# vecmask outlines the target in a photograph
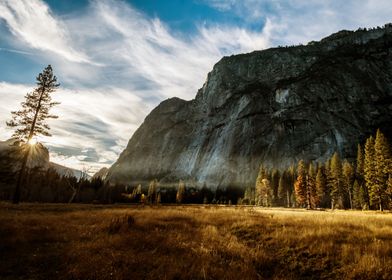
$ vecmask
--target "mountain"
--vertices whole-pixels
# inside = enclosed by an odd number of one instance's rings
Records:
[[[78,178],[78,179],[83,177],[87,179],[91,178],[91,176],[87,174],[87,173],[80,170],[75,169],[61,165],[56,163],[50,162],[49,165],[49,167],[55,170],[59,175],[66,176],[72,176]]]
[[[371,30],[341,31],[318,42],[312,42],[305,46],[282,47],[222,58],[208,75],[207,80],[194,99],[190,101],[173,98],[164,101],[151,112],[133,135],[124,151],[110,169],[107,177],[109,181],[136,184],[146,184],[155,177],[160,181],[161,185],[174,184],[180,179],[199,186],[205,183],[209,187],[245,187],[254,184],[261,162],[270,167],[284,168],[301,159],[316,161],[324,160],[337,151],[344,157],[355,157],[356,145],[379,127],[388,136],[392,136],[392,24]]]

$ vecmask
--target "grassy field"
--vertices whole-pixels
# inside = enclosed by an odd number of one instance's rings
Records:
[[[368,212],[334,211],[336,212],[235,207],[183,206],[164,206],[160,207],[42,204],[23,204],[15,206],[7,203],[0,203],[0,279],[332,279],[392,279],[392,214]]]

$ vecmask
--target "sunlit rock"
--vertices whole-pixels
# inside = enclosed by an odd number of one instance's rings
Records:
[[[392,27],[381,29],[354,32],[342,31],[309,45],[284,48],[276,48],[223,58],[208,75],[206,82],[198,92],[194,100],[186,101],[176,98],[169,99],[163,102],[152,111],[132,137],[117,161],[109,170],[108,180],[131,184],[146,184],[155,177],[163,184],[175,184],[181,179],[201,187],[205,182],[211,188],[232,186],[245,187],[254,184],[259,166],[262,162],[271,167],[284,168],[302,159],[315,161],[327,159],[336,151],[349,158],[354,156],[357,143],[362,141],[380,127],[388,136],[392,135],[391,117],[392,85]]]

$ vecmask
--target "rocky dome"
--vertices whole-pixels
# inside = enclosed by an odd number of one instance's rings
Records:
[[[317,161],[324,160],[337,151],[344,157],[354,157],[357,144],[380,127],[388,136],[392,136],[392,28],[390,24],[381,29],[339,32],[318,42],[313,42],[305,46],[273,48],[224,58],[216,64],[194,100],[186,101],[176,98],[164,101],[151,112],[134,134],[116,162],[110,169],[107,177],[110,181],[132,184],[145,183],[156,178],[163,184],[172,184],[182,179],[200,186],[205,183],[211,188],[232,186],[243,187],[253,185],[261,162],[276,168],[284,168],[301,159]]]

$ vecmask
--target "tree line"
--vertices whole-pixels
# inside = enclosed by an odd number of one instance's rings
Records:
[[[345,209],[376,209],[381,210],[392,209],[392,163],[391,148],[386,136],[378,129],[375,136],[367,137],[364,148],[358,143],[356,160],[351,162],[346,159],[342,160],[336,151],[326,162],[307,162],[300,160],[297,165],[282,171],[273,169],[269,170],[261,164],[254,189],[248,186],[240,203],[271,207],[275,206],[298,207],[312,209],[318,208]]]
[[[147,204],[176,203],[209,204],[232,204],[253,205],[269,207],[296,207],[312,209],[319,208],[346,209],[392,209],[392,165],[391,148],[384,134],[379,129],[375,136],[370,136],[366,141],[364,147],[358,144],[356,160],[341,159],[338,153],[334,153],[332,157],[324,162],[313,163],[300,160],[297,165],[293,165],[284,170],[270,169],[261,164],[255,186],[246,188],[244,193],[241,189],[231,187],[212,189],[205,184],[200,188],[186,185],[184,181],[180,180],[177,185],[161,187],[157,179],[151,181],[148,186],[138,185],[134,187],[123,184],[112,184],[99,177],[90,179],[85,176],[78,178],[68,175],[59,175],[56,170],[50,168],[45,170],[38,167],[26,169],[21,183],[20,198],[23,201],[74,203],[138,203]],[[4,183],[0,193],[0,199],[7,200],[12,198],[15,183],[18,177],[18,172],[12,172],[10,168],[4,168],[0,174],[0,181]]]

